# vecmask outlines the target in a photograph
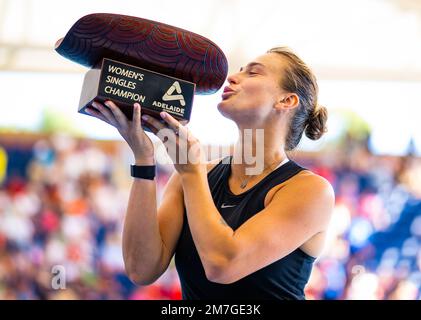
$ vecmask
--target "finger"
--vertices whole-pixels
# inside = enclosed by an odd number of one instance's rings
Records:
[[[134,105],[132,121],[134,125],[134,129],[137,131],[141,129],[141,107],[139,103],[135,103]]]
[[[142,120],[141,125],[144,127],[148,128],[150,131],[156,135],[158,131],[157,129],[152,126],[148,125],[148,123],[147,123],[143,121]]]
[[[109,109],[100,103],[99,103],[95,101],[93,103],[92,101],[92,106],[101,113],[104,118],[107,119],[108,122],[115,127],[118,128],[118,124],[115,118]]]
[[[160,112],[160,115],[163,120],[168,124],[168,126],[180,134],[184,134],[186,137],[187,133],[187,128],[186,128],[177,120],[168,113],[163,111],[164,112]]]
[[[158,131],[162,129],[167,128],[167,126],[163,123],[159,121],[153,117],[145,114],[141,116],[142,120],[146,122],[149,126],[153,127]]]
[[[87,107],[85,110],[86,113],[95,117],[111,125],[111,123],[97,110],[92,107]]]
[[[125,115],[115,103],[109,100],[108,100],[103,103],[107,106],[113,115],[120,128],[126,128],[128,125],[128,121]]]

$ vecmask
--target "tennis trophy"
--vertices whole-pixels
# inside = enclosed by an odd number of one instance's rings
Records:
[[[70,29],[65,36],[56,42],[55,50],[64,57],[89,68],[85,75],[79,100],[78,113],[87,114],[84,110],[91,105],[93,101],[103,102],[110,100],[116,103],[128,119],[132,119],[134,103],[138,102],[142,107],[142,112],[158,119],[160,111],[166,111],[183,124],[189,123],[195,94],[212,94],[219,90],[225,81],[228,71],[227,60],[221,49],[207,38],[183,29],[142,18],[108,13],[95,13],[80,18]]]

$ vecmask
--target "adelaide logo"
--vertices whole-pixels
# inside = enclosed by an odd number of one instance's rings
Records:
[[[184,97],[182,94],[181,86],[180,85],[178,81],[175,81],[167,91],[162,98],[163,101],[173,101],[177,100],[179,101],[181,106],[185,106],[186,104]],[[176,94],[173,94],[175,90]]]

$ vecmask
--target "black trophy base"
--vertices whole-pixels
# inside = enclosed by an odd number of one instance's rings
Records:
[[[103,59],[101,69],[92,69],[87,72],[85,76],[78,111],[86,115],[85,109],[91,105],[93,101],[103,103],[108,100],[113,101],[120,108],[127,118],[131,120],[133,116],[133,106],[136,102],[140,104],[142,108],[142,114],[147,114],[160,120],[159,112],[165,111],[170,114],[184,125],[189,122],[195,89],[195,84],[190,82],[165,75],[110,59]]]

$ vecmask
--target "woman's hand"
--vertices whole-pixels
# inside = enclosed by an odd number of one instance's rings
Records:
[[[198,139],[193,136],[189,130],[167,112],[161,112],[160,115],[164,122],[164,124],[152,117],[147,115],[143,115],[142,118],[151,130],[164,144],[168,153],[172,160],[175,168],[179,174],[192,173],[196,173],[206,169],[206,165],[205,156],[200,143]]]
[[[103,104],[97,102],[93,102],[92,105],[84,110],[89,114],[115,127],[127,143],[133,152],[135,157],[136,163],[149,162],[154,159],[154,147],[152,142],[148,136],[147,136],[142,127],[143,121],[141,121],[141,106],[137,103],[134,104],[133,117],[130,122],[119,108],[118,108],[116,104],[111,101],[107,101]]]

